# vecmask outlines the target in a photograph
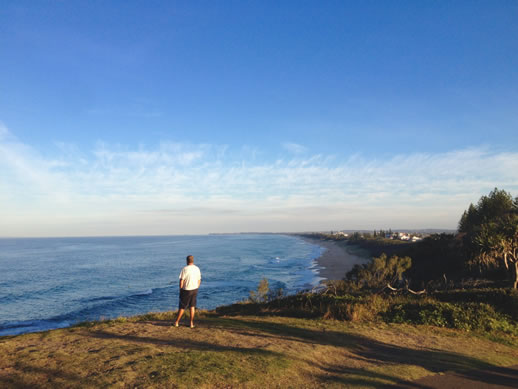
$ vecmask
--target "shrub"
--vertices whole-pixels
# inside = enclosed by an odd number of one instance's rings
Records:
[[[383,287],[388,283],[394,283],[401,280],[404,272],[410,268],[412,262],[410,257],[399,257],[394,255],[389,258],[384,252],[381,256],[373,258],[368,264],[359,265],[355,265],[353,269],[346,274],[346,280],[356,284],[359,289],[371,289]]]
[[[383,319],[387,322],[429,325],[459,329],[468,331],[477,330],[489,332],[494,331],[501,331],[512,334],[518,335],[518,326],[507,316],[496,311],[491,305],[484,303],[461,303],[455,304],[442,302],[430,299],[425,300],[427,301],[401,303],[392,305],[386,312],[381,315]]]
[[[259,283],[257,290],[258,291],[250,291],[250,296],[249,298],[251,302],[258,303],[263,303],[268,301],[269,293],[269,283],[267,279],[263,278]]]
[[[434,293],[434,296],[437,300],[445,302],[464,303],[486,303],[491,305],[496,311],[508,316],[518,322],[518,291],[513,289],[501,288],[484,288],[482,289],[466,289],[443,292],[438,292]]]

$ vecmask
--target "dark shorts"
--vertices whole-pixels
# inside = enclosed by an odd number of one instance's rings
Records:
[[[198,289],[190,290],[185,290],[181,289],[180,292],[180,296],[179,309],[184,309],[192,307],[196,307]]]

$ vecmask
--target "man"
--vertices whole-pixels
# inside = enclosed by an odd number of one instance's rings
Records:
[[[194,328],[194,319],[197,296],[198,289],[201,283],[201,273],[199,268],[194,263],[194,259],[192,255],[186,256],[187,267],[186,265],[182,270],[179,277],[180,281],[179,285],[180,287],[180,299],[178,316],[174,324],[177,328],[180,320],[184,313],[186,308],[190,308],[190,328]]]

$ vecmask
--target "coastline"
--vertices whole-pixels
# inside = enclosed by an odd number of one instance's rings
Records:
[[[321,256],[316,259],[318,265],[318,269],[319,276],[325,280],[340,280],[357,264],[365,264],[370,258],[368,253],[360,248],[348,245],[346,241],[338,241],[324,240],[317,238],[311,238],[307,236],[299,236],[308,242],[325,248],[325,250]]]
[[[90,297],[88,288],[87,293],[83,294],[83,299],[67,311],[53,311],[44,317],[35,317],[29,313],[24,317],[2,315],[0,322],[0,337],[36,332],[65,327],[81,322],[109,318],[124,317],[131,315],[165,311],[169,309],[169,302],[177,298],[176,290],[163,280],[159,282],[151,282],[138,289],[111,294],[107,292],[100,292],[96,289]],[[308,262],[295,260],[296,266],[287,265],[281,268],[290,275],[292,282],[289,286],[293,292],[319,287],[322,281],[342,278],[354,265],[366,261],[356,251],[358,247],[346,245],[346,241],[323,240],[318,237],[290,234],[296,237],[289,245],[283,240],[273,243],[284,249],[283,257],[289,258],[296,257],[288,247],[296,248],[303,240],[312,247]],[[229,297],[238,296],[232,300],[227,296],[227,300],[219,303],[218,296],[214,296],[212,290],[218,290],[217,282],[211,289],[208,282],[204,287],[208,292],[199,296],[206,299],[205,303],[213,304],[202,308],[213,309],[222,305],[232,304],[248,296],[248,292],[229,293]],[[169,241],[169,237],[139,237],[139,239],[125,239],[123,244],[117,241],[113,243],[112,254],[127,246],[137,248],[146,243]],[[270,255],[260,256],[259,261],[270,257],[271,264],[267,266],[270,272],[267,277],[275,279],[279,266],[273,255],[280,255],[278,250],[272,250]],[[236,240],[234,236],[229,243],[239,251],[248,244],[246,240]],[[88,244],[93,241],[98,245],[97,238],[74,238],[73,244],[81,243]],[[147,256],[142,255],[139,264],[147,263]],[[200,242],[206,242],[205,237],[200,237],[197,248],[202,247]],[[66,254],[74,259],[75,250]],[[38,303],[43,304],[43,296],[39,296]],[[74,246],[76,251],[80,253],[81,246]],[[12,309],[8,312],[19,312],[19,309]],[[193,245],[192,238],[189,238],[189,246]],[[164,256],[169,255],[166,251],[161,249]],[[176,237],[175,245],[182,240]],[[210,273],[208,268],[205,274],[212,275],[216,273]],[[102,238],[104,243],[110,238]],[[57,242],[62,245],[69,242]],[[200,255],[208,253],[202,250]],[[14,306],[16,299],[10,302]],[[162,244],[158,247],[169,247]],[[218,241],[227,238],[217,238]],[[272,234],[275,241],[276,235]],[[269,236],[266,241],[270,242]]]

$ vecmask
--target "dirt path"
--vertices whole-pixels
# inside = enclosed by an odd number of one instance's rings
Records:
[[[505,367],[493,367],[489,369],[467,371],[462,373],[458,372],[433,375],[411,382],[407,382],[389,386],[386,388],[393,388],[414,389],[418,388],[443,389],[453,388],[462,389],[497,389],[518,388],[518,365]]]

